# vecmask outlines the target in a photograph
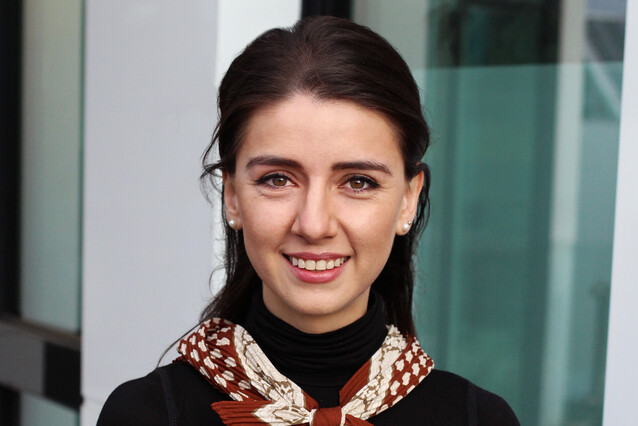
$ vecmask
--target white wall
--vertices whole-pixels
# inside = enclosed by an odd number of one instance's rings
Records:
[[[300,16],[300,2],[296,0],[192,0],[176,2],[169,0],[86,0],[85,24],[84,191],[82,357],[82,425],[94,424],[105,398],[120,382],[144,375],[152,370],[163,350],[174,340],[196,323],[199,313],[210,297],[208,278],[211,267],[211,235],[220,235],[211,218],[215,217],[199,190],[200,157],[214,129],[216,87],[225,68],[247,42],[268,28],[291,25]]]
[[[607,353],[603,423],[608,426],[638,424],[638,413],[635,387],[638,382],[638,327],[638,287],[636,277],[636,261],[638,257],[638,193],[635,188],[638,181],[638,114],[638,0],[628,0],[624,57],[623,86],[620,134],[617,192],[611,290],[608,348]]]
[[[198,188],[199,158],[216,124],[214,78],[216,43],[217,2],[208,0],[176,2],[169,0],[87,0],[85,14],[84,188],[82,360],[82,424],[94,424],[101,405],[112,390],[123,381],[144,375],[153,369],[164,349],[197,321],[198,315],[208,297],[208,277],[210,266],[210,210]]]
[[[285,27],[293,25],[301,16],[301,0],[219,0],[218,43],[218,51],[215,81],[218,86],[225,72],[232,61],[244,48],[251,41],[266,30],[276,27]]]

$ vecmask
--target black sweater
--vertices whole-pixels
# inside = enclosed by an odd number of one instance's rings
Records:
[[[277,369],[300,386],[323,407],[338,406],[338,392],[345,383],[380,346],[386,335],[384,308],[380,298],[372,295],[367,315],[340,330],[318,335],[307,334],[299,331],[275,317],[267,311],[260,296],[253,299],[250,312],[243,325],[252,336]],[[175,363],[157,369],[145,377],[121,384],[108,398],[98,420],[98,426],[127,425],[223,425],[220,418],[211,408],[210,403],[230,399],[227,395],[220,392],[211,385],[192,367],[185,363]],[[515,425],[519,424],[512,410],[503,399],[478,387],[456,375],[435,369],[409,394],[396,405],[368,421],[375,425]]]

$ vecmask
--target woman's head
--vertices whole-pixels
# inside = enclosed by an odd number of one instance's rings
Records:
[[[430,173],[421,161],[429,142],[428,128],[422,115],[418,90],[407,66],[396,51],[383,39],[368,29],[338,18],[318,17],[301,21],[289,30],[275,29],[262,34],[233,61],[221,84],[218,101],[220,120],[211,144],[205,154],[205,178],[220,168],[226,177],[226,202],[231,201],[223,213],[238,221],[249,211],[249,193],[227,185],[236,182],[238,158],[246,160],[245,147],[261,146],[255,132],[263,131],[276,118],[284,121],[303,109],[307,114],[296,115],[307,125],[316,117],[333,117],[323,125],[329,131],[332,123],[347,126],[351,121],[347,120],[337,123],[341,117],[354,117],[359,125],[367,119],[379,125],[380,139],[385,135],[393,141],[386,145],[386,158],[394,158],[399,162],[385,161],[401,168],[401,181],[407,190],[423,177],[423,190],[415,193],[413,210],[405,209],[402,193],[396,188],[391,199],[399,203],[391,213],[399,227],[387,245],[376,249],[387,261],[372,278],[374,287],[385,300],[389,321],[397,324],[403,331],[413,332],[410,310],[413,284],[412,255],[418,234],[425,224]],[[227,227],[227,283],[202,316],[220,315],[238,322],[244,316],[247,299],[261,281],[254,268],[256,252],[255,235]],[[283,176],[280,183],[306,188],[301,180],[327,183],[331,179],[345,178],[360,169],[340,169],[341,174],[328,173],[327,155],[339,147],[353,145],[358,148],[345,152],[348,161],[369,160],[374,156],[359,155],[365,143],[374,143],[374,137],[359,140],[352,144],[337,134],[331,139],[307,129],[315,142],[325,138],[319,145],[302,147],[304,137],[297,137],[297,144],[282,152],[282,144],[271,144],[279,158],[283,153],[306,149],[324,164],[323,172],[310,170],[314,163],[306,162],[297,176]],[[284,245],[298,251],[306,244],[303,253],[317,254],[330,245],[298,230],[302,220],[290,217],[290,233],[300,238],[294,245],[287,240]],[[344,186],[339,182],[334,185],[336,198],[327,198],[331,204],[340,204]],[[209,162],[215,142],[219,143],[219,161],[213,164]],[[354,248],[345,243],[336,254],[356,255]],[[252,195],[256,205],[269,195],[257,192]],[[410,233],[402,232],[403,220],[412,222]],[[253,223],[241,223],[235,227],[254,230]],[[290,212],[301,208],[288,205],[284,208]],[[341,141],[328,151],[331,140]],[[339,219],[346,225],[356,219]],[[240,174],[248,180],[248,172],[242,169]],[[377,203],[390,203],[385,199],[377,197]],[[369,219],[373,221],[382,213],[377,212]],[[246,221],[258,216],[247,216]]]

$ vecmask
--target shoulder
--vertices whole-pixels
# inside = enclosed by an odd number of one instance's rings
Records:
[[[122,425],[157,425],[200,424],[219,425],[223,424],[217,415],[209,405],[214,402],[227,399],[227,396],[214,389],[194,368],[184,363],[175,363],[157,369],[144,377],[126,382],[116,388],[107,399],[98,420],[97,426]]]
[[[477,386],[468,381],[469,385],[468,389],[470,395],[474,395],[476,403],[476,416],[479,421],[479,425],[508,425],[516,426],[520,425],[516,416],[509,404],[501,397]]]
[[[126,382],[117,387],[110,395],[104,405],[97,423],[99,425],[135,425],[168,424],[168,416],[160,377],[157,370],[144,377]]]
[[[500,426],[518,426],[519,422],[507,402],[498,396],[479,387],[462,377],[449,372],[435,369],[409,394],[392,408],[374,418],[374,425],[388,425],[401,423],[412,424],[419,424],[426,420],[428,425],[443,425],[460,424]]]

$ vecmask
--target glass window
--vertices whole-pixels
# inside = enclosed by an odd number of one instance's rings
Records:
[[[3,107],[14,116],[15,129],[5,136],[7,145],[13,148],[9,172],[3,172],[2,190],[15,196],[2,211],[2,235],[8,235],[2,246],[2,268],[12,273],[3,275],[5,287],[0,294],[0,384],[8,388],[0,388],[0,423],[14,425],[47,424],[74,425],[79,422],[80,327],[82,134],[82,74],[83,0],[40,1],[22,0],[2,9],[11,17],[2,17],[3,23],[10,21],[7,32],[1,37],[3,59],[8,51],[14,52],[2,81],[4,90],[11,72],[9,87],[14,93],[11,104],[3,97]]]
[[[71,332],[79,332],[80,326],[81,152],[82,0],[69,0],[50,2],[28,0],[23,2],[22,96],[21,223],[20,312],[23,318]]]
[[[353,1],[353,19],[381,33],[403,53],[422,89],[425,111],[432,128],[432,148],[426,158],[432,169],[431,219],[421,242],[415,303],[419,338],[440,369],[451,370],[506,398],[524,425],[601,425],[609,300],[624,31],[625,1],[544,1],[417,0],[398,2]]]
[[[79,424],[79,417],[76,411],[55,403],[48,400],[26,394],[23,394],[20,399],[20,420],[22,425],[47,425],[74,426]]]

